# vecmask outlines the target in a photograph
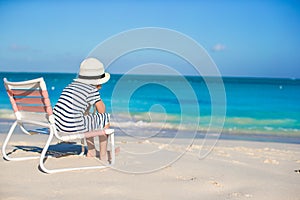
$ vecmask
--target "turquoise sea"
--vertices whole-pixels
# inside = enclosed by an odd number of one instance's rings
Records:
[[[221,106],[212,104],[211,97],[211,92],[219,92],[209,90],[206,84],[219,84],[214,82],[214,78],[206,78],[187,76],[186,77],[168,76],[136,75],[126,75],[126,79],[121,75],[111,75],[111,80],[101,88],[100,94],[107,107],[107,111],[112,113],[112,118],[118,122],[115,126],[126,127],[136,127],[135,131],[139,131],[139,128],[157,129],[163,127],[167,129],[181,129],[187,132],[196,128],[200,138],[203,132],[207,131],[212,112],[212,106]],[[300,143],[300,79],[258,78],[248,78],[222,77],[226,96],[226,116],[221,138],[283,142]],[[75,78],[77,74],[67,73],[18,73],[0,72],[0,77],[1,81],[5,77],[12,81],[18,81],[41,77],[45,79],[51,100],[52,106],[54,106],[63,88]],[[2,121],[12,112],[10,104],[3,84],[0,84],[0,117]],[[182,87],[187,84],[190,86],[189,91]],[[196,99],[190,96],[188,92],[195,94]],[[215,119],[222,118],[222,116],[214,116]],[[214,132],[214,127],[210,127],[210,131]]]

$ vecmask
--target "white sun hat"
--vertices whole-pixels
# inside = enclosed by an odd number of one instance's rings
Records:
[[[105,72],[103,64],[97,59],[95,58],[88,58],[84,60],[83,60],[80,66],[80,68],[77,79],[74,79],[74,81],[92,85],[98,85],[106,83],[110,78],[110,74]]]

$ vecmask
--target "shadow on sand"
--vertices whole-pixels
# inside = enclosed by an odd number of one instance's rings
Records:
[[[82,152],[82,145],[78,144],[77,144],[74,142],[62,142],[54,145],[50,145],[46,155],[49,156],[58,158],[70,155],[80,155]],[[15,152],[20,150],[28,152],[41,153],[43,149],[43,148],[35,146],[30,146],[16,145],[14,149],[12,151],[8,153],[8,155],[12,154]],[[84,148],[84,154],[86,154],[86,148]]]

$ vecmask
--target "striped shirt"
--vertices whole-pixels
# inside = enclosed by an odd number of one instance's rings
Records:
[[[96,87],[94,86],[78,82],[73,82],[64,88],[58,101],[53,109],[55,118],[55,124],[58,130],[62,132],[86,132],[87,130],[85,123],[84,114],[89,107],[93,105],[97,102],[101,100],[100,95]]]

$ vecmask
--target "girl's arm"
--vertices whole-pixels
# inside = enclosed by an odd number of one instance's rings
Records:
[[[98,113],[105,113],[106,110],[105,105],[101,99],[100,101],[96,102],[95,106]]]

